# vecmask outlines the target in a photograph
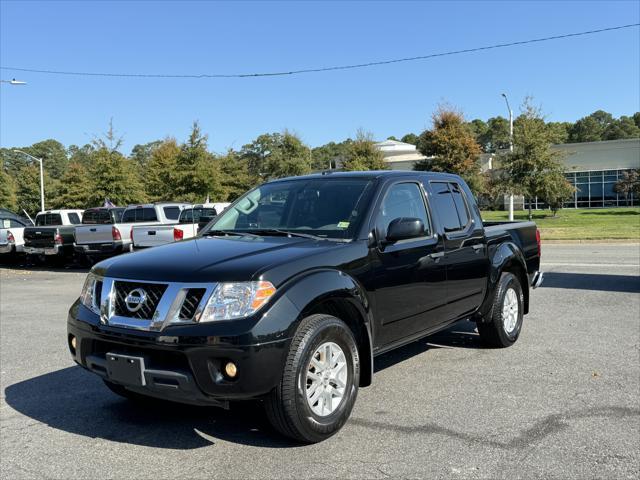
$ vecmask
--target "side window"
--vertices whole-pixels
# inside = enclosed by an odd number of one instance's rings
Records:
[[[178,220],[180,215],[180,208],[176,206],[172,206],[168,207],[163,207],[164,213],[166,218],[170,220]]]
[[[462,228],[466,227],[470,221],[470,214],[464,197],[464,193],[458,184],[450,183],[450,189],[452,193],[458,215]]]
[[[433,191],[434,206],[442,224],[445,232],[454,232],[462,229],[455,202],[449,187],[448,183],[442,182],[431,182],[431,187]]]
[[[68,213],[69,222],[74,225],[80,224],[81,222],[80,218],[78,214],[74,212],[70,213]]]
[[[157,221],[157,217],[156,212],[154,208],[143,208],[142,217],[142,221]],[[179,217],[175,217],[176,219]]]
[[[391,186],[387,192],[380,206],[380,210],[378,216],[378,226],[382,232],[387,232],[389,224],[396,218],[403,217],[419,218],[423,221],[425,228],[425,235],[430,235],[430,224],[423,197],[420,187],[415,183],[399,183]]]
[[[116,209],[111,211],[113,218],[113,223],[119,223],[121,222],[124,210],[125,209]]]

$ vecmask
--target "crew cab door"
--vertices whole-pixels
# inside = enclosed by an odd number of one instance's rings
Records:
[[[446,266],[448,308],[447,313],[448,320],[458,319],[470,314],[481,304],[485,294],[488,278],[489,266],[484,229],[475,208],[475,203],[458,183],[451,181],[431,181],[430,185],[434,206],[444,238],[445,255],[442,263]]]
[[[431,219],[422,187],[417,181],[397,181],[388,185],[379,198],[375,212],[375,229],[377,240],[371,251],[372,268],[378,324],[379,329],[376,335],[376,346],[381,347],[427,329],[441,322],[446,308],[446,275],[444,266],[441,262],[444,246],[440,237],[434,233],[433,223]],[[425,229],[423,235],[413,238],[387,243],[385,240],[391,221],[401,218],[417,218],[423,221]]]

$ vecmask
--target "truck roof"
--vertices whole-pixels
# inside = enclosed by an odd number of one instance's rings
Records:
[[[427,171],[397,170],[352,171],[326,170],[328,171],[319,172],[301,176],[287,177],[275,180],[267,183],[273,183],[282,181],[286,181],[308,179],[345,178],[388,178],[408,176],[427,176],[436,179],[461,179],[458,175],[447,173]]]
[[[38,213],[37,215],[44,214],[56,214],[69,212],[73,213],[74,212],[82,212],[85,210],[79,209],[53,209],[51,210],[47,210],[39,212]]]

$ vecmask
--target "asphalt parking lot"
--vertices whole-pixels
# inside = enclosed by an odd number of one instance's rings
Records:
[[[0,436],[0,477],[7,478],[354,478],[421,477],[490,478],[638,478],[640,468],[640,245],[544,245],[545,285],[532,293],[532,306],[518,344],[506,350],[482,349],[472,324],[467,322],[378,358],[373,386],[361,390],[350,421],[340,434],[323,443],[307,447],[293,444],[272,432],[256,404],[237,405],[230,411],[170,404],[138,406],[109,393],[100,380],[73,364],[66,349],[66,310],[79,294],[84,277],[83,270],[29,270],[0,267],[0,365],[1,369]]]

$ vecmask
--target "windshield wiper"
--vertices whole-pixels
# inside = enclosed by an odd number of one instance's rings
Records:
[[[219,236],[228,235],[241,236],[258,237],[260,236],[249,232],[242,231],[224,230],[210,230],[203,233],[202,236]]]
[[[264,228],[262,229],[251,229],[250,232],[256,235],[279,235],[291,237],[297,237],[313,239],[318,240],[327,240],[327,238],[316,235],[294,231],[290,231],[272,228]]]

